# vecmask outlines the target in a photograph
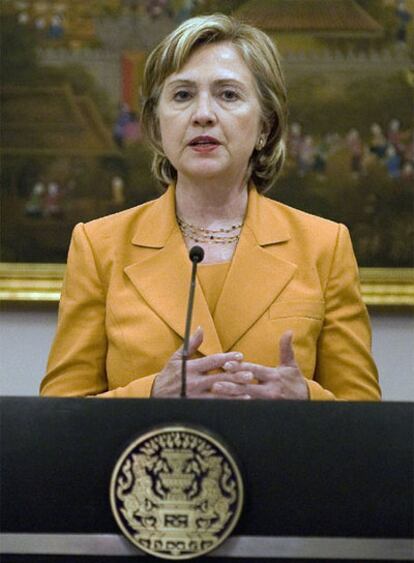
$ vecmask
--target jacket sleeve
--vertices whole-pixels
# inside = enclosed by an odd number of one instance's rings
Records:
[[[324,322],[318,342],[317,361],[314,380],[308,382],[311,400],[380,400],[381,394],[378,382],[378,373],[371,354],[371,332],[368,314],[360,292],[359,273],[348,230],[344,225],[339,225],[336,244],[325,289],[325,300],[326,306]]]
[[[75,227],[70,245],[66,270],[62,290],[59,310],[57,332],[50,352],[46,374],[40,386],[40,394],[46,396],[95,396],[107,398],[150,397],[152,385],[156,373],[136,380],[124,387],[108,390],[106,371],[107,340],[105,324],[106,312],[106,293],[105,286],[99,274],[96,260],[85,230],[85,226],[81,223]]]

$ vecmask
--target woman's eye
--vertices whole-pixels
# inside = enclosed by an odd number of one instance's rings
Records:
[[[186,101],[190,98],[190,94],[188,91],[184,90],[179,90],[174,94],[173,99],[176,101]]]
[[[236,91],[227,89],[228,90],[224,90],[221,95],[225,101],[233,101],[238,99],[239,97]]]

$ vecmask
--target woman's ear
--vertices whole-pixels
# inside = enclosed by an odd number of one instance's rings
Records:
[[[267,137],[263,134],[261,134],[257,140],[255,145],[255,149],[258,151],[262,150],[266,143]]]
[[[256,141],[255,148],[255,149],[259,151],[263,149],[267,142],[268,137],[270,133],[271,128],[268,123],[262,122],[261,131]]]
[[[263,121],[262,124],[260,137],[264,138],[264,145],[266,144],[272,129],[275,122],[274,118],[269,121]]]

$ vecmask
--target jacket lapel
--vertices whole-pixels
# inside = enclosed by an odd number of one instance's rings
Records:
[[[143,258],[126,267],[124,271],[135,287],[151,308],[178,334],[184,339],[186,313],[191,273],[191,263],[188,257],[188,253],[175,219],[175,197],[174,190],[171,186],[164,195],[148,207],[147,212],[139,221],[139,230],[135,233],[132,243],[143,250]],[[199,351],[205,355],[221,352],[222,348],[206,301],[200,285],[197,280],[195,295],[192,323],[192,333],[199,324],[204,330],[204,339]]]
[[[248,208],[245,222],[237,248],[226,280],[215,311],[214,322],[221,339],[223,350],[228,351],[265,311],[281,292],[291,279],[296,269],[296,265],[277,257],[277,245],[289,240],[290,236],[286,225],[272,202],[262,196],[252,187],[249,194]]]

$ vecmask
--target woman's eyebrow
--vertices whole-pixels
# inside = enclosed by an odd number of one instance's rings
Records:
[[[238,87],[244,89],[244,82],[235,78],[230,77],[224,78],[217,79],[213,81],[213,85],[218,86],[229,85],[233,85]],[[183,86],[187,86],[196,87],[198,82],[193,80],[182,78],[183,79],[177,78],[166,84],[166,88],[173,88],[179,85]]]
[[[178,85],[196,85],[196,82],[191,80],[186,79],[182,79],[178,78],[178,79],[171,80],[170,82],[167,82],[166,86],[168,87],[172,87]]]

